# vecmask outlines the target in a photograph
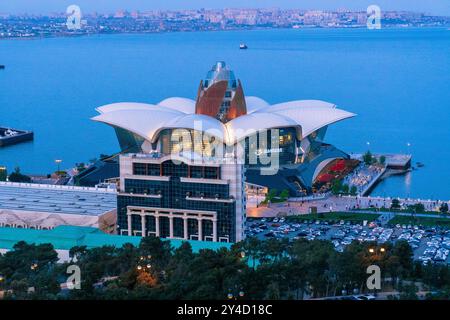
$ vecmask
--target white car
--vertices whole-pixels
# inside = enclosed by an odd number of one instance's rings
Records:
[[[371,300],[375,300],[376,298],[375,296],[368,294],[364,294],[366,295],[357,295],[353,296],[356,300],[365,301]]]
[[[337,240],[333,240],[332,243],[333,244],[335,248],[339,246],[340,244],[341,243]]]

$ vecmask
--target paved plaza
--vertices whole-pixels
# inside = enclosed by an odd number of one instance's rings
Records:
[[[295,198],[295,201],[289,201],[285,203],[277,204],[271,204],[267,206],[252,207],[247,209],[247,217],[275,217],[281,215],[291,215],[306,214],[310,213],[311,208],[317,208],[317,212],[338,212],[349,211],[358,209],[377,208],[390,208],[393,198],[374,197],[330,196],[316,199],[306,198],[303,200],[300,198]],[[412,199],[399,199],[400,203],[404,206],[412,205],[420,203],[424,205],[426,211],[435,211],[438,215],[438,210],[443,201],[434,200]],[[450,205],[450,201],[446,202]]]

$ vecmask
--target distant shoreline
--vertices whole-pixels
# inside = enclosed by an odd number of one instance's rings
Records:
[[[57,34],[42,36],[18,37],[0,37],[0,41],[14,40],[19,41],[51,39],[56,38],[72,38],[93,36],[116,35],[130,35],[163,34],[186,33],[196,33],[219,32],[253,31],[274,30],[298,30],[296,31],[305,30],[342,30],[367,29],[367,26],[346,26],[342,27],[336,26],[331,27],[311,26],[297,28],[289,27],[281,27],[277,28],[271,27],[238,28],[207,30],[190,30],[160,31],[138,32],[115,32],[101,33],[61,34]],[[437,29],[450,30],[448,26],[410,26],[388,25],[389,26],[384,26],[380,29],[370,31],[379,31],[385,29],[396,30],[411,29]]]

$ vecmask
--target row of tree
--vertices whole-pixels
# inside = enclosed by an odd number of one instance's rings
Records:
[[[417,204],[408,205],[406,209],[410,212],[413,213],[425,213],[426,211],[424,204],[420,203],[415,203]],[[393,210],[398,210],[402,209],[402,204],[401,204],[399,199],[393,199],[391,203],[391,207],[389,207]],[[448,203],[444,202],[439,206],[439,212],[443,214],[447,214],[449,210],[449,208]]]
[[[374,157],[370,151],[367,151],[363,156],[363,160],[366,165],[370,165],[374,164],[379,163],[383,166],[386,162],[386,157],[383,155],[382,155],[377,159],[375,156]]]
[[[340,194],[356,196],[357,194],[357,187],[353,185],[353,186],[350,187],[348,184],[344,184],[341,179],[336,179],[332,181],[331,191],[334,195],[338,195]]]
[[[144,238],[138,247],[128,244],[118,248],[108,246],[90,249],[83,247],[75,247],[69,252],[73,262],[58,264],[57,254],[51,245],[31,245],[21,241],[10,251],[0,257],[0,288],[6,292],[5,297],[11,299],[218,299],[297,299],[338,295],[343,292],[366,291],[367,267],[374,264],[380,266],[382,278],[393,287],[409,289],[408,298],[415,297],[415,291],[407,286],[400,286],[403,280],[419,281],[439,292],[439,298],[450,298],[450,273],[447,266],[432,265],[424,266],[412,261],[412,251],[407,242],[399,241],[395,245],[385,244],[382,249],[374,243],[351,243],[342,253],[335,251],[331,242],[319,240],[309,241],[301,239],[294,241],[272,239],[265,241],[249,238],[235,245],[230,249],[204,250],[194,253],[188,242],[175,249],[169,243],[158,238]],[[74,264],[81,269],[80,290],[61,290],[60,284],[68,280],[67,267]]]
[[[288,200],[289,196],[289,190],[285,189],[284,189],[280,192],[275,188],[269,190],[263,202],[261,203],[266,204],[280,202],[284,202]]]

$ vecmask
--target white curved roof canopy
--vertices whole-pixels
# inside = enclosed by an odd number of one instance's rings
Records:
[[[195,101],[191,99],[178,97],[171,97],[173,98],[168,98],[158,103],[158,105],[167,108],[181,112],[188,114],[192,114],[195,113],[195,109],[196,101]]]
[[[247,113],[251,113],[257,110],[268,107],[271,105],[266,101],[258,97],[252,96],[247,96],[249,97],[245,97],[247,112]]]
[[[190,114],[188,115],[179,116],[170,120],[160,124],[160,128],[156,131],[154,135],[151,139],[152,142],[156,142],[157,139],[160,132],[165,129],[190,129],[200,131],[206,133],[219,139],[227,143],[227,130],[224,124],[214,118],[205,115],[195,114]]]
[[[274,110],[274,114],[282,115],[296,122],[296,124],[302,128],[302,136],[303,138],[309,135],[315,131],[323,127],[342,120],[356,116],[355,114],[339,109],[335,108],[323,107],[303,107],[301,108],[291,107],[289,108],[284,108],[280,110]],[[255,114],[261,113],[258,110]],[[272,121],[269,119],[265,121]]]
[[[190,99],[176,97],[163,100],[157,105],[138,103],[118,103],[106,105],[95,109],[101,114],[91,119],[116,127],[119,127],[134,133],[151,142],[156,142],[162,129],[173,129],[177,128],[199,130],[215,136],[228,144],[233,144],[250,135],[263,130],[286,127],[296,127],[298,138],[304,138],[320,128],[348,118],[354,117],[355,114],[336,108],[334,104],[317,100],[300,100],[271,105],[264,100],[257,97],[246,97],[248,114],[234,119],[225,124],[212,117],[195,113],[195,101]]]
[[[265,112],[257,112],[236,118],[225,124],[228,129],[228,144],[233,144],[248,136],[252,135],[257,132],[275,128],[294,127],[299,127],[297,122],[295,120],[280,114]],[[298,136],[301,137],[301,128],[298,128],[299,132]]]
[[[181,112],[173,109],[169,109],[163,106],[143,103],[126,102],[122,102],[120,103],[115,103],[106,105],[96,108],[97,111],[102,114],[110,112],[120,111],[123,110],[127,111],[134,110],[145,110],[152,111],[173,112],[181,114]]]
[[[289,107],[287,108],[294,107],[298,108],[307,107],[325,107],[332,108],[336,107],[336,105],[325,101],[319,100],[293,100],[295,101],[291,101],[275,104],[270,107],[279,108],[284,108]]]
[[[136,110],[138,109],[127,110],[123,110],[113,111],[101,114],[91,119],[92,120],[105,123],[114,127],[119,127],[136,134],[137,135],[142,137],[147,140],[152,141],[155,133],[161,129],[161,124],[173,120],[175,115],[171,112],[155,110]]]
[[[219,121],[209,116],[193,114],[184,114],[179,112],[175,113],[173,111],[159,110],[153,108],[141,109],[131,109],[127,110],[120,108],[118,110],[104,113],[92,118],[92,120],[104,123],[115,127],[119,127],[138,135],[151,142],[156,142],[160,132],[165,129],[189,129],[203,131],[211,134],[225,142],[227,138],[226,129],[224,125]]]

